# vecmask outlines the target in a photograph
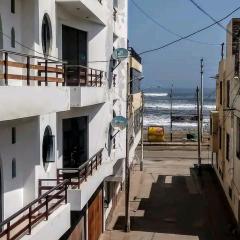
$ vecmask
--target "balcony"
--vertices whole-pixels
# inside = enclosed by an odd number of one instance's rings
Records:
[[[1,103],[0,110],[0,121],[10,120],[18,118],[28,117],[60,111],[65,111],[70,109],[69,101],[70,95],[70,90],[66,88],[60,87],[64,84],[63,67],[63,63],[56,61],[35,56],[27,55],[8,51],[0,50],[0,56],[4,57],[0,60],[0,99]]]
[[[70,103],[71,107],[82,107],[102,103],[106,101],[106,95],[105,88],[103,88],[104,80],[104,73],[103,71],[79,65],[65,65],[65,85],[70,87]]]
[[[0,121],[4,121],[46,114],[54,112],[66,111],[70,109],[70,107],[82,107],[101,103],[105,102],[106,98],[105,88],[103,87],[105,74],[103,71],[78,65],[68,65],[65,63],[40,57],[2,50],[0,52],[0,79],[0,99],[1,103],[0,110]]]
[[[100,150],[84,164],[78,168],[61,168],[57,170],[57,178],[59,183],[60,183],[66,180],[68,181],[68,202],[70,203],[72,211],[81,211],[98,187],[106,177],[112,174],[113,168],[112,163],[108,162],[103,162],[102,159],[103,149]]]
[[[100,0],[70,0],[72,1],[66,0],[56,0],[56,2],[66,10],[76,17],[81,19],[85,19],[85,20],[94,22],[99,24],[106,25],[107,21],[107,9],[102,5],[102,1]]]
[[[0,226],[3,230],[0,234],[0,238],[8,240],[18,239],[22,238],[23,239],[57,239],[61,237],[70,227],[70,207],[67,203],[67,180],[54,187],[48,187],[46,192],[29,204],[7,219],[0,224]],[[58,231],[51,231],[55,228]]]

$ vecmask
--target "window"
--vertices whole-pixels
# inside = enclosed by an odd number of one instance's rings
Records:
[[[228,134],[226,134],[226,158],[229,162],[229,158],[230,144],[230,135]]]
[[[12,160],[12,179],[15,178],[16,178],[16,160],[14,157]]]
[[[52,39],[52,31],[50,19],[48,15],[49,14],[45,14],[43,18],[42,25],[42,46],[44,55],[47,56],[49,55],[51,49]]]
[[[220,93],[218,94],[220,94],[219,98],[221,106],[222,104],[222,80],[220,83]]]
[[[15,48],[15,31],[13,27],[11,30],[11,47],[14,48]]]
[[[16,129],[14,126],[12,129],[12,144],[15,144],[16,142]]]
[[[239,159],[240,159],[240,120],[238,117],[237,119],[237,128],[236,139],[237,137],[236,142],[236,154]]]
[[[227,84],[227,107],[230,107],[230,82],[228,79]]]
[[[15,11],[15,0],[11,0],[11,13],[13,13],[14,15]]]
[[[43,138],[42,149],[42,157],[44,166],[48,163],[53,162],[55,161],[53,153],[54,151],[54,135],[53,137],[52,132],[50,126],[47,126],[45,129]]]
[[[222,129],[220,126],[219,131],[219,149],[221,149],[222,141]]]

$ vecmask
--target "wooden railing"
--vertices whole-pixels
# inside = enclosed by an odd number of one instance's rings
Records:
[[[67,188],[68,180],[61,181],[61,183],[54,187],[49,188],[49,190],[32,202],[2,222],[0,224],[0,228],[3,230],[0,234],[0,238],[10,240],[17,239],[26,234],[31,234],[32,228],[36,225],[43,220],[48,220],[49,215],[58,207],[63,203],[67,203]]]
[[[103,164],[102,163],[102,153],[103,149],[102,149],[99,151],[91,158],[85,163],[78,168],[63,168],[57,169],[57,177],[58,183],[60,183],[67,179],[68,181],[69,186],[73,189],[79,189],[81,185],[84,181],[87,181],[87,178],[92,175],[93,175],[93,172],[97,170],[99,165]]]
[[[2,67],[2,71],[0,73],[0,81],[2,78],[7,86],[10,80],[15,80],[26,81],[26,85],[30,85],[31,81],[37,81],[39,86],[43,82],[46,86],[51,82],[56,83],[57,86],[60,83],[64,83],[64,75],[63,77],[64,72],[63,68],[64,64],[63,62],[48,59],[41,57],[28,55],[4,50],[0,50],[0,56],[1,54],[0,63],[0,71]],[[18,69],[18,71],[15,70]]]
[[[103,71],[79,65],[66,65],[65,68],[65,81],[67,86],[82,86],[101,87],[103,83],[103,76],[104,72]]]

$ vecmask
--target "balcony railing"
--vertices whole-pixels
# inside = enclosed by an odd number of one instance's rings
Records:
[[[88,177],[94,174],[92,173],[97,170],[100,164],[101,166],[102,162],[102,153],[103,149],[102,149],[99,151],[92,157],[86,162],[78,168],[63,168],[57,169],[57,179],[58,183],[60,183],[66,180],[68,180],[68,185],[73,189],[80,189],[81,184],[84,182],[86,182]]]
[[[101,87],[103,83],[103,71],[79,65],[66,65],[65,68],[65,82],[67,86],[82,86]]]
[[[46,59],[42,57],[28,55],[4,50],[0,50],[0,80],[3,79],[6,86],[8,85],[10,80],[22,81],[26,81],[26,85],[30,85],[32,81],[38,82],[38,85],[42,85],[40,84],[43,83],[47,86],[51,82],[56,83],[57,86],[60,83],[64,83],[63,72],[63,62]]]
[[[69,86],[79,86],[100,87],[103,85],[104,71],[83,66],[79,65],[69,65],[65,62],[57,61],[36,56],[28,55],[20,53],[2,50],[0,50],[0,80],[3,80],[5,85],[8,86],[11,81],[21,81],[26,82],[26,86],[35,85],[34,82],[38,83],[37,85],[41,86],[42,82],[46,87],[50,83],[55,83],[57,87],[59,84]]]
[[[0,238],[3,239],[10,240],[17,239],[27,234],[31,234],[32,228],[44,220],[48,220],[49,217],[53,212],[56,209],[63,203],[67,204],[67,188],[68,180],[61,181],[61,183],[54,187],[49,188],[49,190],[32,202],[4,221],[0,223],[0,228],[3,230],[0,234]]]

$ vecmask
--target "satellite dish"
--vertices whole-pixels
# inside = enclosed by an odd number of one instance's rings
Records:
[[[113,118],[111,122],[111,126],[115,129],[122,130],[126,128],[128,123],[128,122],[126,118],[122,116],[117,116]]]
[[[112,58],[115,60],[121,61],[127,58],[128,58],[129,54],[128,50],[124,48],[117,48],[119,49],[115,49],[112,55]]]

